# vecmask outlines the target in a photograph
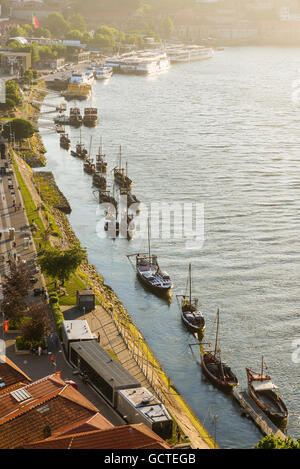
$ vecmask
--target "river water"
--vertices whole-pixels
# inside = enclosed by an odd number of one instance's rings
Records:
[[[92,104],[99,108],[100,120],[97,129],[82,128],[83,141],[88,145],[92,134],[94,154],[102,134],[110,170],[116,165],[120,143],[133,183],[133,191],[141,201],[148,205],[153,202],[192,202],[204,205],[205,241],[195,249],[186,249],[185,239],[152,239],[152,251],[157,253],[161,267],[169,272],[174,283],[173,303],[169,304],[146,291],[139,283],[126,255],[147,247],[141,240],[110,239],[97,236],[96,227],[99,217],[90,177],[82,171],[82,162],[60,148],[58,135],[46,129],[40,129],[47,152],[47,169],[53,171],[57,182],[72,206],[70,221],[82,244],[88,248],[89,259],[115,290],[176,386],[207,428],[213,435],[215,420],[217,440],[222,448],[250,448],[262,437],[255,424],[240,416],[240,410],[230,397],[217,390],[202,378],[196,347],[193,355],[188,344],[196,342],[182,325],[175,295],[185,289],[189,261],[193,266],[193,293],[198,296],[207,323],[206,340],[214,341],[217,308],[221,313],[220,342],[223,356],[239,378],[241,390],[246,387],[245,366],[260,370],[260,361],[263,354],[273,380],[278,385],[289,410],[289,434],[299,437],[300,387],[299,364],[292,361],[293,341],[300,337],[299,323],[300,283],[300,154],[299,107],[293,85],[300,76],[300,50],[295,48],[229,48],[219,52],[209,61],[175,65],[166,73],[153,77],[124,76],[116,75],[106,83],[98,82],[94,85]],[[69,129],[73,148],[79,137],[79,129]],[[62,100],[49,95],[45,100],[52,103]],[[82,110],[87,103],[79,103]]]

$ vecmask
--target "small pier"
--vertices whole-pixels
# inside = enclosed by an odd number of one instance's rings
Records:
[[[244,414],[250,417],[259,428],[264,435],[269,435],[273,434],[278,437],[282,439],[286,439],[286,435],[279,429],[276,426],[262,410],[245,391],[241,392],[236,389],[233,390],[233,395],[240,405],[244,410]]]

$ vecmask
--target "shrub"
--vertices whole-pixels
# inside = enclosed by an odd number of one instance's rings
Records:
[[[44,340],[38,341],[33,341],[24,339],[22,336],[18,336],[16,339],[16,346],[18,350],[30,350],[31,347],[36,349],[40,346],[44,349],[46,348],[46,344]]]
[[[62,322],[64,321],[64,317],[62,312],[61,312],[59,303],[58,301],[56,302],[50,302],[50,304],[54,320],[56,327],[56,329],[60,337],[61,337],[61,332]]]

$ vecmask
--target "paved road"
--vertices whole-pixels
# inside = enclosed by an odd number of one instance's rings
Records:
[[[36,255],[36,251],[30,230],[27,215],[25,211],[22,198],[13,169],[11,159],[6,160],[11,171],[11,175],[0,176],[0,300],[3,299],[2,283],[4,279],[4,275],[9,273],[10,268],[8,260],[20,257],[20,262],[25,261],[32,273],[34,273]],[[53,332],[47,340],[48,344],[48,351],[44,352],[42,356],[32,354],[28,355],[16,355],[14,345],[16,334],[4,334],[3,328],[2,317],[1,318],[1,330],[0,337],[5,339],[6,351],[7,356],[23,370],[34,381],[49,375],[56,371],[61,371],[62,378],[66,380],[72,380],[77,383],[79,391],[97,407],[102,415],[115,425],[121,425],[125,423],[106,402],[88,385],[83,383],[81,377],[73,375],[73,369],[67,361],[64,354],[62,347],[54,330],[54,325],[52,320],[52,326]],[[34,275],[39,280],[32,288],[39,288],[45,285],[43,277],[39,272]],[[10,239],[8,230],[12,227],[15,228],[15,247]],[[31,221],[36,216],[36,212],[28,214]],[[5,161],[0,159],[0,167],[4,165]],[[50,361],[52,356],[55,362]]]
[[[37,278],[37,282],[33,288],[42,287],[43,283],[41,275],[36,273],[36,252],[27,216],[24,207],[23,202],[15,174],[14,175],[12,164],[9,156],[7,160],[0,160],[0,168],[6,162],[11,171],[9,175],[0,176],[0,299],[3,296],[2,289],[3,278],[5,274],[8,274],[10,270],[9,261],[26,262],[26,263],[33,277]],[[14,239],[10,239],[9,228],[14,228],[15,232]],[[36,213],[30,214],[30,216],[35,217]]]

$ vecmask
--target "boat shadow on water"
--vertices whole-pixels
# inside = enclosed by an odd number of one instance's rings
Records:
[[[135,284],[135,289],[138,290],[142,288],[146,293],[155,294],[156,297],[160,300],[161,300],[166,304],[171,305],[173,300],[173,295],[172,290],[168,290],[167,292],[158,293],[157,291],[153,292],[153,290],[148,286],[143,283],[139,281],[138,275],[136,275]]]

